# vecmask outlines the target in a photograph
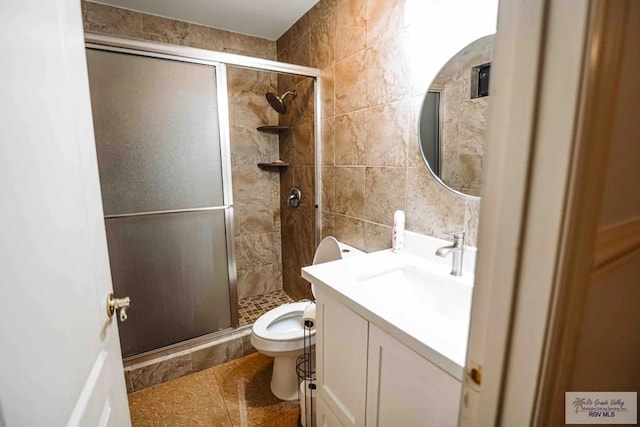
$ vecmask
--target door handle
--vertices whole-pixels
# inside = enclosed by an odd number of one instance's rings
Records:
[[[116,310],[120,310],[119,317],[121,322],[126,321],[128,317],[126,311],[130,307],[131,303],[130,297],[119,298],[115,298],[113,293],[110,293],[107,298],[107,313],[109,317],[112,317]]]

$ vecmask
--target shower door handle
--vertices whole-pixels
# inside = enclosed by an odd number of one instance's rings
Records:
[[[130,307],[131,303],[130,297],[119,298],[115,298],[114,294],[110,293],[107,298],[107,313],[109,317],[112,317],[116,310],[120,310],[119,318],[121,322],[126,321],[128,317],[126,311]]]

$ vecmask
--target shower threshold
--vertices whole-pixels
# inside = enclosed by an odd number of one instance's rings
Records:
[[[261,295],[247,298],[239,301],[239,328],[230,328],[143,353],[123,358],[125,381],[129,393],[156,385],[236,359],[255,352],[250,340],[252,324],[264,313],[284,303],[294,302],[283,290],[279,290]]]

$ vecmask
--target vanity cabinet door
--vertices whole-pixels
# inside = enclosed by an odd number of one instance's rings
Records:
[[[340,422],[336,416],[329,408],[322,398],[318,398],[317,404],[316,427],[342,427],[345,425]]]
[[[365,409],[366,399],[368,322],[364,319],[333,299],[328,298],[321,292],[317,292],[317,321],[316,342],[317,381],[321,400],[335,417],[331,417],[324,421],[329,425],[334,425],[329,420],[333,418],[338,420],[343,426],[363,426],[365,422]]]
[[[366,426],[428,426],[432,427],[457,426],[459,401],[461,388],[460,382],[438,368],[430,362],[372,324],[369,328],[368,385],[366,419]]]

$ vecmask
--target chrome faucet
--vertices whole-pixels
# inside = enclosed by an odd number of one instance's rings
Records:
[[[454,237],[454,241],[452,245],[442,247],[436,250],[436,256],[446,257],[447,254],[452,253],[452,266],[451,275],[456,276],[461,276],[462,272],[464,245],[465,231],[457,232],[450,234]]]

